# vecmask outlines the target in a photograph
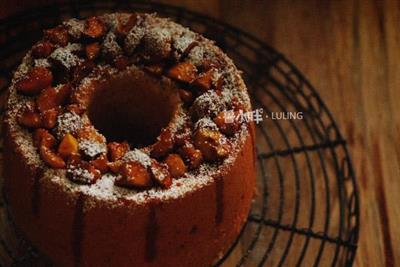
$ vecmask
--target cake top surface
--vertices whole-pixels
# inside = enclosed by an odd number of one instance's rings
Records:
[[[84,193],[96,200],[110,200],[109,203],[116,203],[122,198],[138,203],[145,203],[150,200],[165,200],[178,198],[185,194],[209,184],[220,174],[227,171],[235,159],[249,133],[247,123],[238,121],[237,114],[250,109],[250,102],[242,78],[231,60],[211,41],[168,19],[160,18],[153,14],[128,13],[113,13],[81,20],[71,19],[56,27],[45,31],[44,36],[26,55],[14,75],[10,88],[5,122],[18,149],[30,167],[43,169],[42,182],[48,180],[63,190],[78,194]],[[126,141],[113,141],[96,128],[89,111],[96,103],[93,96],[99,93],[105,81],[117,80],[124,75],[136,75],[144,81],[153,80],[160,84],[162,95],[167,92],[164,87],[172,88],[179,99],[167,125],[162,127],[157,138],[152,144],[138,147]]]

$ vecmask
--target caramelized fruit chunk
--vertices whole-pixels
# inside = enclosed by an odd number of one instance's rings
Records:
[[[72,86],[68,83],[61,86],[57,89],[56,98],[56,104],[59,105],[63,105],[67,102],[68,102],[70,95],[72,91]]]
[[[118,174],[120,171],[121,167],[123,163],[121,160],[117,160],[119,161],[109,162],[107,164],[108,167],[113,173]]]
[[[101,171],[96,168],[96,167],[89,163],[88,163],[86,168],[89,172],[90,173],[93,175],[94,179],[93,178],[93,183],[97,181],[97,180],[101,178]]]
[[[76,154],[72,155],[72,156],[68,158],[67,164],[73,166],[77,166],[81,164],[82,160],[81,156],[79,155],[81,154]]]
[[[94,166],[88,162],[82,160],[81,161],[79,157],[72,157],[68,164],[69,169],[68,167],[67,173],[68,177],[73,181],[77,183],[84,184],[94,184],[97,180],[101,178],[101,172]]]
[[[92,72],[95,67],[94,63],[91,61],[85,61],[83,62],[82,62],[77,66],[73,69],[72,78],[72,82],[75,84],[79,83],[82,80]]]
[[[46,130],[44,129],[36,129],[33,135],[33,141],[35,146],[39,148],[39,152],[42,159],[46,164],[53,168],[65,168],[66,165],[64,160],[55,152],[51,149],[56,145],[57,142],[56,138]]]
[[[199,66],[199,69],[204,72],[206,72],[211,69],[214,68],[218,69],[221,66],[220,63],[214,60],[210,59],[205,59],[201,62],[201,66]]]
[[[49,109],[52,109],[58,106],[57,103],[57,91],[52,87],[48,87],[44,89],[43,89],[38,97],[36,101],[37,107],[40,112],[43,112]]]
[[[152,160],[151,166],[150,168],[153,178],[158,184],[164,188],[168,188],[171,186],[172,182],[172,178],[170,173],[166,164],[160,163],[156,160]]]
[[[124,21],[123,22],[121,18],[118,18],[118,25],[116,29],[116,33],[121,36],[126,36],[128,33],[133,27],[137,22],[137,15],[135,14],[133,14],[129,16],[128,20]]]
[[[185,104],[189,105],[193,102],[194,98],[193,93],[190,91],[183,89],[179,89],[179,95],[181,99]]]
[[[33,57],[38,58],[45,58],[49,56],[55,49],[55,47],[51,42],[47,41],[43,41],[35,45],[32,49],[32,53]]]
[[[212,78],[215,71],[216,70],[212,68],[207,71],[194,80],[192,84],[197,88],[198,88],[203,92],[210,90],[212,85]]]
[[[59,110],[56,108],[52,108],[54,109],[45,110],[47,111],[42,112],[41,117],[42,115],[42,124],[44,128],[48,129],[52,129],[56,125],[58,114],[59,116]]]
[[[186,143],[186,144],[179,148],[178,152],[183,158],[188,165],[190,169],[194,169],[198,168],[203,161],[203,156],[200,150],[195,148],[192,144],[188,143]]]
[[[51,167],[56,169],[65,168],[66,165],[64,160],[49,148],[45,146],[40,146],[40,153],[41,157],[45,163]]]
[[[72,155],[77,154],[78,154],[78,142],[74,136],[69,133],[65,134],[59,145],[58,150],[59,155],[60,155],[65,158],[67,158]]]
[[[48,148],[50,148],[54,147],[57,142],[56,138],[46,130],[41,128],[37,129],[36,129],[33,135],[33,141],[35,146],[39,148],[39,147],[44,146]]]
[[[156,30],[152,30],[149,33],[144,35],[141,41],[141,45],[138,49],[138,54],[141,61],[147,63],[157,63],[162,61],[167,62],[171,57],[171,36],[168,34],[161,34],[163,35],[158,34]]]
[[[99,18],[95,17],[91,17],[86,20],[86,27],[84,31],[84,34],[92,38],[99,38],[103,36],[106,32],[106,27],[102,21]]]
[[[36,95],[40,93],[42,89],[43,89],[51,85],[53,78],[52,74],[49,70],[44,67],[35,67],[30,70],[25,78],[20,81],[16,83],[16,88],[19,93],[30,96]]]
[[[62,26],[58,26],[56,27],[51,29],[45,30],[44,35],[45,39],[49,40],[51,43],[56,44],[57,44],[63,47],[67,45],[69,41],[69,39],[68,32],[66,28]]]
[[[167,72],[167,76],[176,80],[183,82],[190,83],[194,80],[196,79],[197,71],[196,67],[191,63],[189,62],[182,62],[176,64],[170,68]]]
[[[111,142],[107,145],[109,157],[110,161],[116,161],[122,158],[129,150],[129,144],[126,142],[121,143],[115,142]]]
[[[229,136],[230,136],[236,133],[240,126],[239,122],[234,118],[236,117],[234,112],[232,111],[221,111],[213,120],[218,127],[221,132]],[[228,116],[233,116],[233,118],[229,118]]]
[[[161,132],[157,142],[152,146],[151,151],[151,155],[152,157],[159,158],[165,156],[168,152],[172,150],[174,143],[174,138],[170,130],[165,128],[161,131]]]
[[[91,164],[96,168],[103,174],[107,172],[108,170],[108,162],[107,158],[105,154],[102,154],[95,159],[90,161]]]
[[[77,138],[80,139],[85,139],[102,143],[106,142],[105,141],[105,137],[100,134],[97,131],[93,126],[84,126],[86,127],[81,127],[77,132]]]
[[[187,170],[186,166],[182,159],[180,155],[176,154],[169,154],[165,160],[165,162],[168,166],[168,168],[173,178],[177,177],[182,176]]]
[[[229,145],[226,140],[219,131],[212,130],[208,129],[200,129],[196,131],[194,138],[194,144],[202,153],[206,161],[215,161],[219,159],[222,159],[227,157],[229,153]]]
[[[118,185],[132,187],[136,187],[143,188],[148,187],[152,185],[152,181],[151,176],[149,172],[143,165],[138,162],[133,161],[131,162],[127,162],[123,163],[119,170],[119,172],[122,176],[122,178],[116,181],[117,186]]]
[[[42,122],[40,114],[36,112],[28,111],[24,111],[18,118],[18,122],[19,124],[28,128],[38,128],[42,126]]]
[[[99,56],[101,47],[100,46],[98,42],[94,42],[94,43],[89,44],[85,46],[86,57],[90,60],[94,60]]]

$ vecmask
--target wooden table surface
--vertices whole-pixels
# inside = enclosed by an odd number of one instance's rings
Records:
[[[255,34],[288,57],[311,82],[316,88],[336,119],[340,129],[348,142],[359,186],[361,207],[361,224],[359,246],[354,266],[400,266],[400,178],[400,113],[397,109],[400,98],[400,24],[400,1],[345,0],[331,1],[308,0],[232,1],[227,0],[189,1],[168,0],[164,2],[181,6],[219,18],[250,33]],[[2,2],[0,6],[0,17],[6,15],[14,6],[13,2]],[[17,5],[18,9],[24,8],[27,4],[20,1]]]
[[[359,186],[361,207],[361,224],[359,246],[356,257],[355,266],[400,266],[400,111],[400,67],[400,1],[377,1],[349,0],[331,1],[309,0],[230,1],[226,0],[192,1],[185,2],[168,0],[167,2],[186,7],[216,17],[257,36],[287,56],[311,82],[318,91],[337,121],[341,131],[348,142]]]

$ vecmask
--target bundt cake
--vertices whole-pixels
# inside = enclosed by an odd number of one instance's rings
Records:
[[[58,26],[44,31],[43,38],[33,46],[17,69],[10,86],[4,123],[4,187],[11,217],[24,235],[57,266],[210,266],[223,255],[238,235],[247,218],[255,188],[254,126],[246,116],[251,107],[245,84],[233,63],[213,42],[169,20],[152,14],[132,13],[117,13],[92,17],[85,20],[70,19]]]

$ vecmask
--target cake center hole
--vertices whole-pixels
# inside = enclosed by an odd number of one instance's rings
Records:
[[[88,112],[89,117],[94,126],[106,137],[108,142],[113,141],[121,142],[126,140],[133,147],[142,147],[154,143],[162,128],[168,125],[177,107],[178,99],[176,91],[170,83],[164,82],[139,70],[119,74],[103,82],[101,82],[93,94],[91,104],[89,105]]]

